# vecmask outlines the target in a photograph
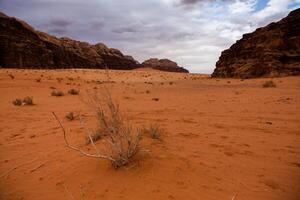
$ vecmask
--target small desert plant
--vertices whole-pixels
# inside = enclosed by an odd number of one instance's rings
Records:
[[[62,78],[58,78],[60,77],[56,78],[59,83],[64,79]]]
[[[153,101],[159,101],[159,98],[152,98]]]
[[[33,105],[33,97],[28,96],[23,99],[23,104],[26,105]]]
[[[161,129],[158,124],[150,124],[150,126],[148,128],[144,127],[143,129],[143,133],[147,134],[153,139],[160,139],[161,137],[161,131],[162,133]]]
[[[70,113],[67,113],[65,117],[69,120],[71,121],[75,119],[76,117],[73,112],[68,112]]]
[[[90,144],[91,142],[90,137],[91,137],[93,142],[95,142],[99,140],[104,138],[106,135],[103,134],[100,129],[97,129],[89,135],[86,136],[86,144]]]
[[[66,137],[66,132],[63,126],[59,120],[55,113],[53,113],[54,117],[58,120],[59,124],[63,131],[64,137],[65,142],[67,147],[79,152],[84,155],[88,157],[98,158],[103,159],[109,160],[116,169],[127,164],[131,161],[134,156],[138,153],[139,149],[139,144],[141,137],[141,131],[139,130],[134,131],[134,130],[122,117],[119,110],[119,106],[113,101],[109,92],[103,103],[96,94],[94,95],[88,94],[88,103],[95,113],[96,119],[98,123],[97,128],[96,134],[92,134],[88,129],[87,133],[90,143],[96,151],[96,154],[91,154],[86,152],[81,149],[70,144]],[[105,150],[106,154],[100,152],[96,146],[95,141],[99,136],[100,139],[103,135],[105,143]],[[84,125],[83,119],[80,119],[81,124]]]
[[[59,96],[57,97],[61,96],[64,96],[64,93],[61,91],[57,90],[53,90],[51,93],[51,96]]]
[[[20,98],[16,99],[12,101],[13,105],[17,106],[21,106],[22,104],[22,99],[18,99]]]
[[[16,106],[27,105],[33,105],[33,97],[32,97],[26,96],[28,97],[23,98],[23,100],[19,98],[18,98],[11,102]]]
[[[36,81],[37,82],[41,82],[41,78],[37,78]]]
[[[12,79],[16,78],[15,77],[15,76],[11,74],[7,75]]]
[[[262,84],[263,88],[276,87],[276,84],[272,81],[266,81],[263,85]]]
[[[72,95],[78,95],[79,94],[79,90],[75,89],[71,88],[73,89],[68,90],[68,93]]]

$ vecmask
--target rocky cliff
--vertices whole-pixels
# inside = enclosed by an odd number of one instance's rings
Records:
[[[253,33],[243,35],[242,39],[238,41],[228,49],[222,52],[218,62],[216,63],[216,67],[211,77],[235,77],[250,78],[267,76],[271,77],[275,76],[296,75],[300,75],[300,9],[298,9],[293,11],[285,18],[276,23],[272,23],[263,28],[259,28]]]
[[[94,45],[84,42],[77,41],[67,38],[58,38],[36,30],[26,23],[18,19],[6,16],[6,15],[0,12],[0,66],[7,68],[13,67],[16,68],[96,68],[125,69],[134,69],[139,65],[131,56],[124,56],[119,50],[110,48],[101,43]]]
[[[168,59],[163,59],[151,58],[151,59],[144,61],[139,67],[151,68],[163,71],[176,72],[180,72],[187,73],[190,72],[182,67],[179,67],[176,62],[174,62]]]

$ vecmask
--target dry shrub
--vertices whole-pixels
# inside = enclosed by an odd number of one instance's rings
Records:
[[[23,99],[23,104],[26,105],[33,105],[33,97],[28,96]]]
[[[64,128],[54,112],[53,114],[58,121],[63,131],[66,145],[73,150],[78,151],[85,156],[109,160],[115,168],[121,167],[129,163],[132,159],[139,151],[139,143],[141,139],[141,131],[138,129],[134,130],[130,124],[122,117],[120,113],[119,106],[112,100],[111,96],[108,91],[104,99],[104,101],[100,100],[99,96],[95,94],[88,93],[88,97],[86,103],[94,110],[97,123],[97,130],[94,134],[89,130],[86,131],[88,136],[89,141],[88,143],[92,145],[96,152],[96,154],[91,154],[86,152],[82,150],[77,147],[70,145],[66,137],[66,133]],[[95,143],[96,139],[103,139],[105,143],[103,151],[100,152]],[[83,121],[84,120],[80,119],[82,125],[85,126]]]
[[[71,88],[73,89],[68,90],[68,93],[72,95],[78,95],[79,94],[79,90],[75,89]]]
[[[272,81],[266,81],[263,85],[262,84],[263,88],[276,87],[276,84]]]
[[[17,106],[28,105],[34,105],[33,101],[33,97],[26,96],[28,97],[23,98],[23,100],[20,98],[18,98],[12,101],[13,105]]]
[[[12,101],[13,105],[17,106],[21,106],[22,104],[22,99],[16,98],[18,99],[16,99]]]
[[[64,96],[64,93],[61,91],[57,90],[53,90],[51,93],[51,96],[56,96],[61,97],[59,96]]]
[[[56,78],[59,83],[64,79],[62,78],[58,78],[60,77]]]
[[[16,78],[15,77],[15,76],[11,74],[7,75],[12,79]]]
[[[162,130],[158,124],[154,123],[155,124],[150,124],[150,126],[148,127],[144,127],[143,129],[143,133],[147,134],[148,135],[153,139],[159,139],[161,138],[161,134]]]
[[[75,114],[72,112],[68,112],[70,113],[67,113],[65,117],[69,120],[72,121],[76,118]]]

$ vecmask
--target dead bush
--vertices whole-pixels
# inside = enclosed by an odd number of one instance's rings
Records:
[[[51,93],[51,96],[56,96],[61,97],[59,96],[64,96],[64,93],[61,91],[57,90],[53,90]]]
[[[160,139],[161,137],[161,133],[162,131],[159,125],[157,124],[150,124],[149,127],[144,127],[143,129],[143,133],[148,135],[153,139]]]
[[[28,97],[22,98],[24,99],[18,98],[12,101],[13,105],[17,106],[28,105],[34,105],[33,102],[33,97],[32,97],[26,96]]]
[[[71,88],[73,89],[68,90],[68,93],[72,95],[78,95],[79,94],[79,90],[75,89]]]
[[[263,85],[262,84],[263,88],[276,87],[276,84],[272,81],[266,81]]]
[[[33,97],[28,96],[23,99],[23,104],[26,105],[33,105],[34,104],[33,101]]]
[[[22,99],[16,98],[18,99],[16,99],[12,101],[13,105],[17,106],[21,106],[22,104]]]
[[[67,113],[65,117],[69,120],[72,121],[76,118],[75,114],[72,112],[68,112],[70,113]]]
[[[130,124],[126,121],[122,117],[120,113],[119,107],[112,99],[110,94],[108,93],[105,97],[103,102],[99,99],[98,95],[94,94],[89,94],[86,103],[94,110],[97,123],[97,131],[93,134],[90,130],[86,129],[88,139],[90,144],[92,145],[96,152],[95,154],[88,153],[81,149],[70,144],[66,136],[66,132],[62,124],[59,120],[55,113],[53,112],[54,117],[57,119],[63,131],[64,139],[67,147],[79,152],[87,157],[91,157],[109,160],[115,168],[121,167],[129,163],[132,159],[139,151],[139,143],[141,139],[141,131],[138,129],[134,130]],[[100,151],[94,142],[99,138],[103,138],[105,142],[103,151]],[[84,128],[85,126],[83,119],[80,119],[81,124]]]
[[[16,78],[15,77],[15,76],[11,74],[7,75],[12,79]]]

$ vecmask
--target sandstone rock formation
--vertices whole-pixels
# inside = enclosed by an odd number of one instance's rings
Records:
[[[218,62],[216,63],[216,67],[211,77],[238,77],[247,78],[269,76],[300,75],[300,9],[298,9],[293,11],[285,18],[276,23],[272,23],[263,28],[259,28],[253,33],[243,35],[243,38],[235,43],[228,49],[222,52]]]
[[[58,38],[36,30],[26,23],[18,19],[6,16],[6,15],[0,12],[0,66],[8,68],[12,67],[17,68],[97,68],[124,69],[124,70],[137,68],[138,64],[132,57],[123,55],[119,50],[110,48],[101,43],[94,45],[84,42],[77,41],[67,38]]]
[[[151,59],[144,61],[140,66],[140,67],[151,68],[164,71],[175,72],[179,72],[188,73],[189,71],[183,68],[178,66],[177,63],[167,59],[163,59],[151,58]]]

